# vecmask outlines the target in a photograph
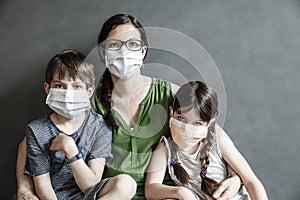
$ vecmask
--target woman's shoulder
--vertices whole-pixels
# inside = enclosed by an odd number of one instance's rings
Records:
[[[171,81],[161,79],[159,78],[152,78],[152,87],[155,88],[156,88],[162,91],[166,91],[172,95],[173,96],[174,96],[179,88],[179,86],[175,84],[170,82]]]

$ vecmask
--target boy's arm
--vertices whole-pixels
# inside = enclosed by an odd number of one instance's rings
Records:
[[[72,169],[73,175],[78,186],[83,193],[87,191],[95,185],[101,180],[105,164],[105,158],[101,158],[95,159],[90,160],[87,165],[82,158],[80,158],[70,163],[70,165]],[[63,151],[65,155],[69,160],[73,158],[74,156],[78,155],[79,151],[75,142],[72,138],[64,134],[60,133],[59,133],[52,142],[50,149],[50,150],[55,151]]]
[[[41,200],[57,200],[56,194],[55,193],[52,187],[51,181],[50,178],[49,173],[48,173],[37,176],[34,176],[33,179],[37,195],[38,195]]]
[[[184,187],[163,185],[163,181],[167,167],[167,150],[165,147],[164,141],[158,144],[158,145],[152,156],[151,162],[148,168],[146,180],[145,185],[145,192],[146,198],[150,200],[159,199],[185,199],[194,200],[195,198],[194,194],[191,191]]]
[[[38,200],[37,196],[35,195],[34,186],[32,180],[32,178],[24,175],[25,162],[26,158],[26,137],[24,137],[24,138],[21,142],[18,149],[17,163],[16,168],[17,190],[17,199],[19,200],[23,199],[34,200]]]
[[[98,159],[93,159],[88,162],[88,166],[82,159],[76,161],[72,163],[71,164],[72,169],[75,180],[78,186],[84,194],[86,192],[100,181],[102,177],[104,169],[105,163],[105,158],[100,158]]]
[[[265,190],[262,184],[259,179],[258,179],[245,159],[237,149],[227,134],[225,134],[221,133],[221,134],[218,141],[220,149],[221,152],[225,160],[232,168],[241,178],[252,200],[257,200],[255,199],[263,200],[267,200],[268,198]]]

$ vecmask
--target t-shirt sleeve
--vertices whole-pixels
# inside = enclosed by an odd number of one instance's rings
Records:
[[[50,164],[47,156],[40,146],[31,128],[28,125],[26,132],[26,161],[24,174],[30,176],[37,176],[46,173],[50,171]]]
[[[89,160],[95,158],[112,158],[111,148],[112,144],[112,132],[110,128],[108,128],[108,127],[103,120],[102,116],[98,121],[100,123],[99,126],[100,127],[97,131],[96,137],[90,151],[90,156]]]

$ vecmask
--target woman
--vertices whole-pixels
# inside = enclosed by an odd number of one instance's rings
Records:
[[[137,192],[134,199],[144,199],[144,185],[146,174],[146,170],[151,158],[152,153],[162,135],[168,133],[168,113],[169,101],[176,92],[179,87],[168,82],[142,75],[140,71],[144,59],[147,53],[147,48],[148,44],[145,32],[142,26],[135,17],[125,14],[117,14],[108,19],[103,25],[98,38],[99,54],[105,63],[106,69],[101,80],[101,86],[97,89],[95,97],[92,103],[94,111],[103,115],[106,121],[113,129],[113,144],[112,146],[114,158],[108,162],[104,176],[109,177],[126,173],[133,177],[137,184]],[[17,169],[18,189],[18,194],[26,193],[32,194],[30,187],[31,183],[22,173],[23,167],[25,160],[24,145],[21,143],[19,152]],[[216,192],[216,196],[222,195],[225,199],[235,196],[240,186],[240,179],[236,174],[224,181]],[[167,176],[165,180],[165,184],[173,184]]]

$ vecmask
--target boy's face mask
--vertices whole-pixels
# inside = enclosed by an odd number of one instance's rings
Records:
[[[87,90],[74,90],[66,89],[50,88],[46,100],[46,104],[54,111],[60,115],[64,116],[63,117],[71,119],[77,116],[78,116],[90,108],[90,102],[88,92]]]
[[[179,147],[179,148],[184,149],[192,147],[198,144],[199,144],[202,139],[206,138],[208,132],[208,128],[210,124],[213,120],[206,126],[199,125],[199,126],[184,123],[172,117],[171,116],[169,127],[170,125],[171,130],[171,134],[174,141]]]
[[[121,79],[126,80],[130,79],[141,67],[143,64],[143,56],[140,49],[140,51],[122,51],[122,47],[120,50],[115,51],[107,50],[105,56],[105,64],[106,66],[112,74]]]

